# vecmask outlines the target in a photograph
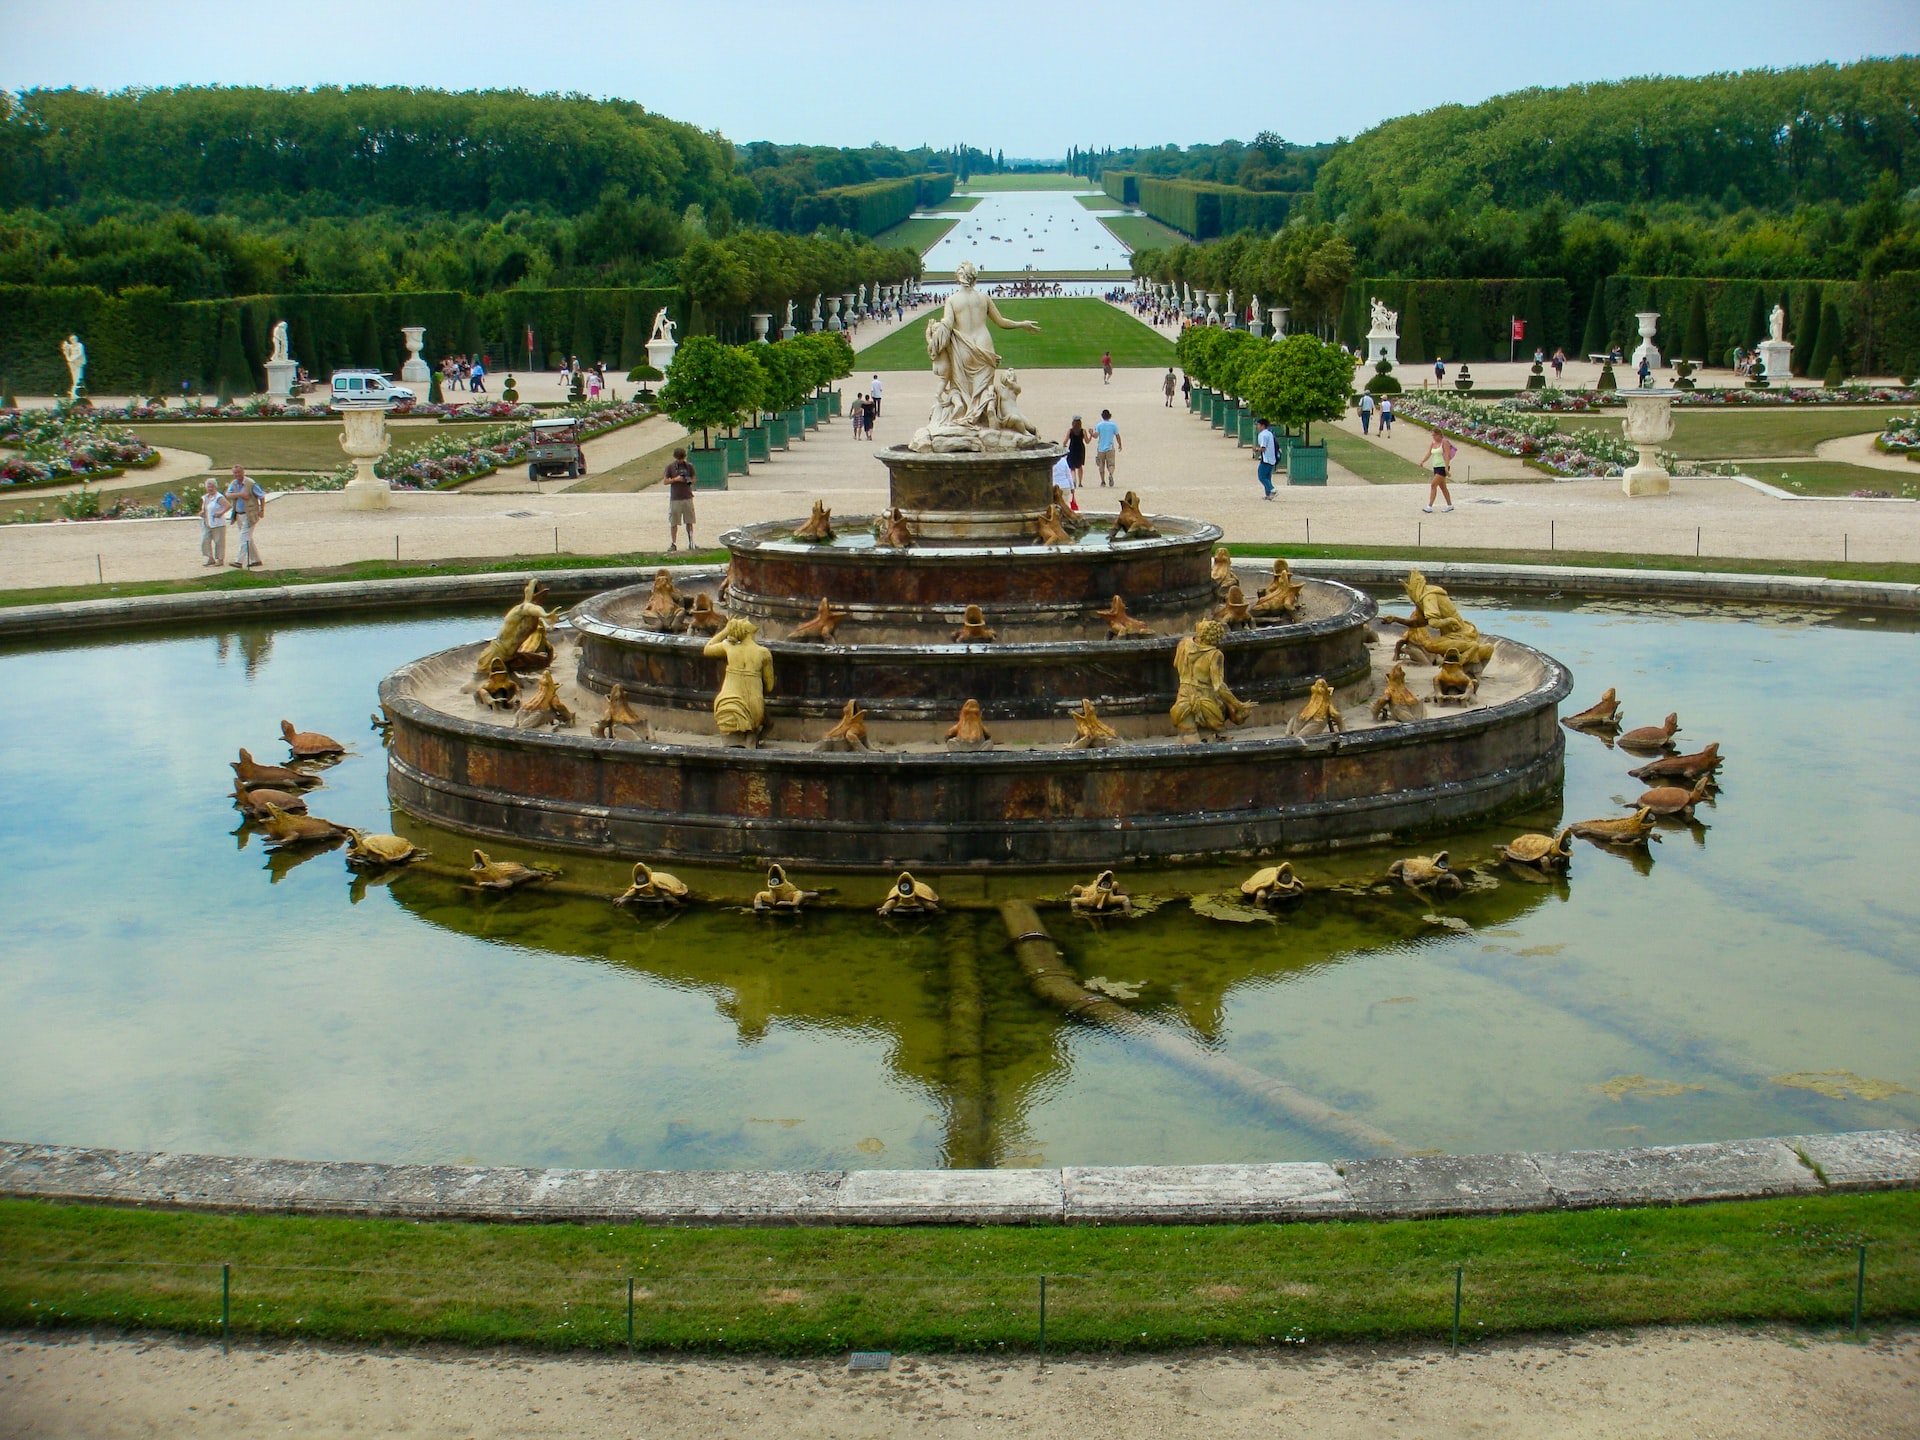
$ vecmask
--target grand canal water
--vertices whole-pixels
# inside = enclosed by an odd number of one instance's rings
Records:
[[[1123,279],[1128,273],[1128,249],[1070,192],[988,192],[973,209],[960,215],[958,224],[924,254],[927,275],[934,280],[949,275],[962,260],[972,260],[980,270],[993,272],[1114,270]]]
[[[388,814],[382,750],[366,723],[378,677],[410,657],[491,632],[485,615],[426,612],[340,622],[133,633],[108,641],[1,650],[0,865],[8,899],[0,940],[0,1135],[9,1139],[300,1157],[644,1167],[841,1167],[1224,1161],[1338,1156],[1353,1146],[1303,1129],[1131,1041],[1067,1022],[1029,994],[991,910],[896,924],[872,916],[878,881],[820,876],[850,908],[778,922],[722,905],[634,919],[605,900],[625,879],[617,862],[554,858],[578,893],[483,894],[419,870],[373,885],[351,879],[337,852],[270,858],[227,802],[228,762],[239,744],[277,760],[279,719],[353,739],[357,753],[328,772],[313,813],[415,835],[459,865],[471,846]],[[1637,862],[1581,844],[1567,884],[1530,886],[1489,866],[1495,885],[1439,905],[1393,889],[1320,892],[1279,923],[1212,918],[1248,866],[1133,876],[1135,892],[1172,897],[1144,918],[1101,925],[1043,911],[1078,975],[1139,985],[1132,1008],[1255,1073],[1281,1078],[1418,1150],[1475,1151],[1620,1145],[1920,1123],[1920,891],[1911,876],[1920,841],[1919,717],[1895,696],[1920,662],[1920,636],[1885,619],[1575,601],[1521,605],[1461,596],[1469,613],[1568,662],[1579,706],[1617,685],[1632,724],[1678,710],[1688,744],[1719,740],[1730,757],[1720,800]],[[1639,789],[1623,753],[1569,734],[1566,817],[1614,814]],[[1063,877],[930,877],[954,900],[1058,896]],[[1314,885],[1374,877],[1405,847],[1302,861]],[[1460,869],[1488,860],[1494,840],[1559,819],[1557,810],[1441,841]],[[745,899],[758,875],[675,869],[699,889]],[[984,1020],[965,1034],[956,993],[977,985]]]

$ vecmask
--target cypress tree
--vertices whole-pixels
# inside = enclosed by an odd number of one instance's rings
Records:
[[[222,317],[216,360],[216,386],[223,403],[238,395],[252,395],[256,389],[251,370],[247,363],[242,342],[238,312],[232,307],[227,307]]]
[[[1580,349],[1582,356],[1599,353],[1608,349],[1608,340],[1605,309],[1605,280],[1596,280]]]
[[[1821,294],[1818,286],[1809,284],[1801,290],[1800,319],[1795,334],[1792,372],[1803,377],[1811,373],[1808,367],[1818,345],[1821,326]]]
[[[1760,288],[1757,284],[1753,288],[1746,322],[1738,343],[1748,350],[1754,349],[1768,334],[1765,300]]]
[[[1831,377],[1835,366],[1843,375],[1845,370],[1845,329],[1834,301],[1828,300],[1823,306],[1814,349],[1808,360],[1807,374],[1828,377],[1829,384],[1838,384]]]
[[[1681,350],[1681,357],[1703,364],[1710,363],[1704,287],[1697,284],[1692,287]]]
[[[651,333],[640,297],[637,292],[630,291],[624,309],[619,361],[620,368],[625,372],[646,361],[645,344]]]
[[[1400,322],[1400,341],[1399,350],[1403,361],[1412,363],[1423,362],[1430,358],[1424,337],[1419,304],[1419,291],[1417,284],[1409,286],[1405,307]]]

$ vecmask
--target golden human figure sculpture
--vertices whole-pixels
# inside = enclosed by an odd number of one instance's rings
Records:
[[[559,612],[550,612],[536,602],[537,581],[531,578],[525,584],[522,601],[506,613],[495,639],[481,653],[476,662],[476,671],[483,674],[490,672],[496,659],[515,669],[542,668],[551,661],[551,649],[547,631]]]
[[[1406,626],[1406,633],[1394,648],[1396,659],[1417,650],[1433,661],[1453,648],[1461,652],[1463,662],[1470,665],[1484,664],[1493,651],[1491,645],[1482,641],[1477,627],[1463,617],[1444,588],[1428,582],[1418,569],[1409,573],[1403,589],[1415,607],[1409,617],[1381,616],[1382,621]]]
[[[1224,657],[1218,647],[1225,636],[1225,626],[1217,620],[1203,620],[1197,624],[1193,635],[1180,640],[1173,660],[1179,680],[1179,691],[1169,714],[1177,731],[1201,731],[1203,738],[1214,737],[1227,723],[1242,724],[1252,709],[1235,698],[1225,684]]]
[[[732,619],[721,633],[703,646],[704,655],[725,658],[725,676],[712,706],[718,730],[724,736],[751,745],[764,726],[766,717],[765,697],[774,685],[774,671],[771,653],[756,641],[757,628],[745,619]]]
[[[1039,331],[1037,322],[1006,319],[991,299],[976,290],[977,268],[970,262],[962,262],[956,271],[957,289],[949,296],[940,315],[930,320],[926,328],[927,351],[938,389],[928,426],[914,435],[909,448],[920,453],[1015,449],[1044,443],[1017,407],[1018,382],[1012,371],[1004,370],[992,337],[992,328]]]

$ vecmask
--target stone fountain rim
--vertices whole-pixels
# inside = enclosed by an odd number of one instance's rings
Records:
[[[1078,544],[1050,546],[1033,543],[984,545],[918,544],[907,547],[874,546],[856,549],[794,539],[791,532],[804,522],[797,520],[778,520],[731,528],[720,535],[717,544],[732,552],[818,560],[824,563],[865,564],[909,562],[915,566],[946,565],[988,559],[1067,563],[1140,557],[1155,551],[1222,543],[1225,531],[1213,522],[1172,515],[1150,515],[1154,523],[1190,527],[1185,533],[1123,538],[1110,541],[1105,550],[1082,549]],[[848,531],[864,530],[876,515],[857,514],[846,517]],[[1091,522],[1100,519],[1095,512],[1082,512]]]

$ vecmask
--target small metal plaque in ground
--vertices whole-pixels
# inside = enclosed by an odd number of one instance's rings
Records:
[[[851,1371],[885,1371],[890,1369],[891,1359],[891,1352],[851,1352],[847,1367]]]

